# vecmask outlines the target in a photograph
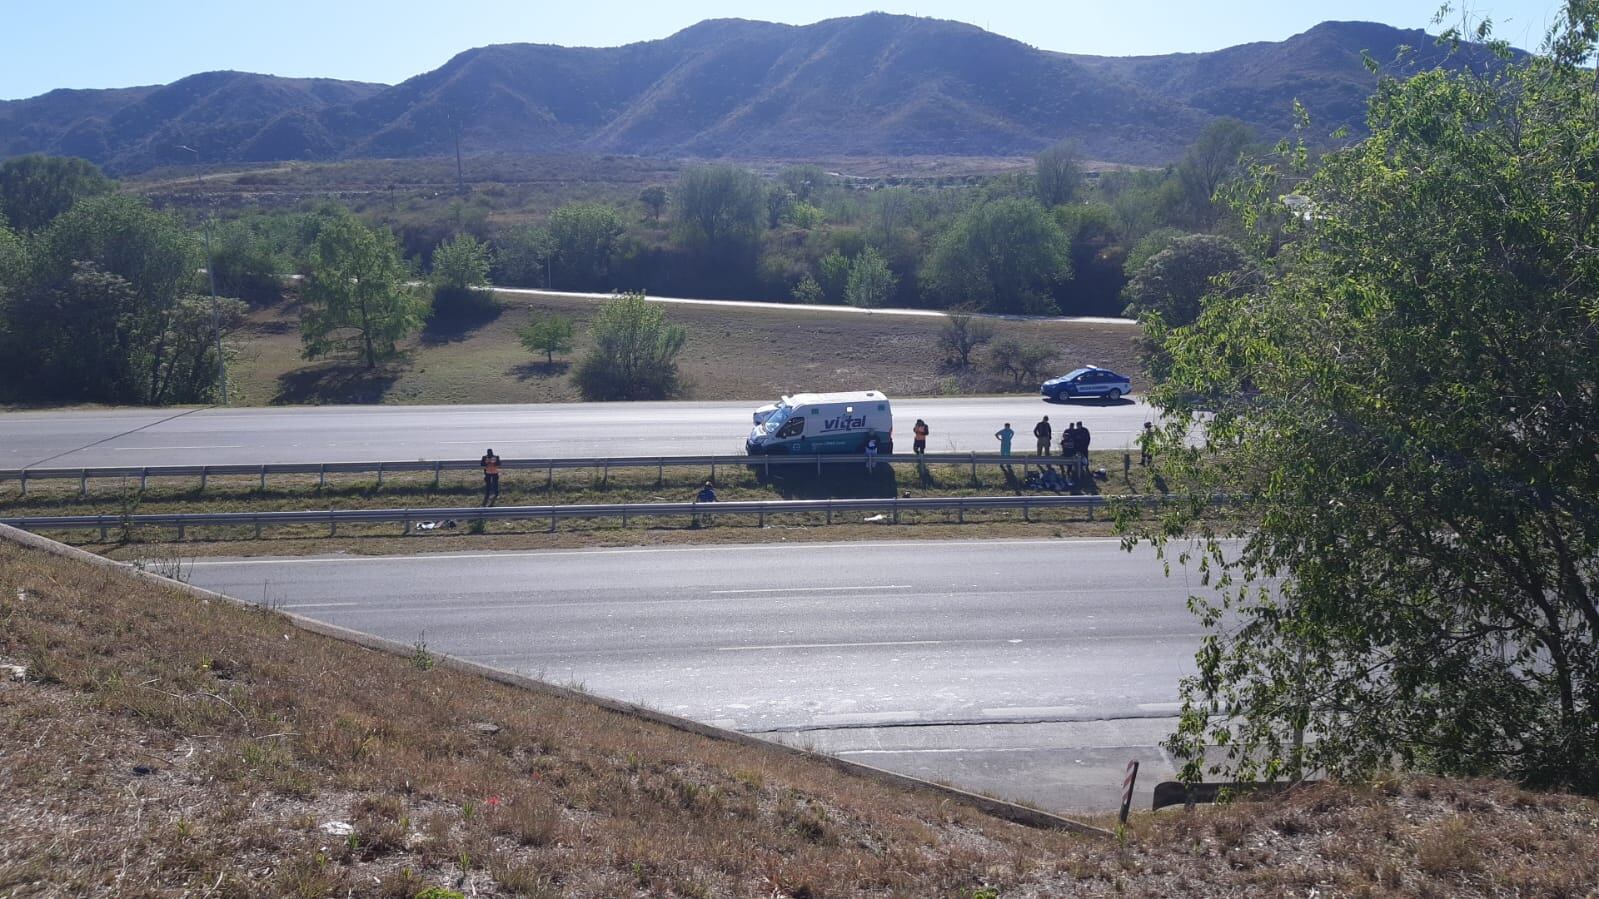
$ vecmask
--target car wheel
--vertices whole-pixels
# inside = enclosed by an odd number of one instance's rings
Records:
[[[1106,395],[1108,400],[1112,402],[1119,401],[1122,395],[1121,390],[1112,388]]]

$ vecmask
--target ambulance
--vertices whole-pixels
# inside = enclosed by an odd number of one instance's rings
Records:
[[[776,403],[759,407],[753,414],[754,426],[746,440],[746,452],[751,455],[782,454],[854,454],[863,452],[867,439],[877,436],[879,454],[892,454],[892,420],[891,401],[878,390],[834,393],[806,393],[783,397]]]

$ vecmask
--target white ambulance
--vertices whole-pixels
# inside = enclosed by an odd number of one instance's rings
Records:
[[[745,444],[749,455],[779,454],[861,453],[870,436],[877,436],[879,454],[892,454],[892,414],[890,400],[879,391],[796,394],[755,410],[753,417],[755,424]]]

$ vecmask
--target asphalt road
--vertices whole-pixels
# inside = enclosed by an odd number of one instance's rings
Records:
[[[812,746],[872,764],[1064,809],[1112,806],[1119,792],[1122,767],[1133,757],[1144,763],[1141,795],[1173,771],[1156,744],[1172,728],[1178,678],[1190,671],[1200,631],[1184,606],[1190,587],[1180,573],[1169,579],[1148,551],[1126,554],[1113,539],[669,547],[368,558],[196,560],[190,580],[199,585],[407,643],[422,640],[433,649],[731,728]]]
[[[504,458],[541,458],[742,453],[755,404],[746,402],[589,403],[585,404],[156,409],[0,413],[0,468],[419,460],[475,458],[490,446]],[[1017,432],[1015,451],[1029,450],[1033,423],[1047,413],[1054,424],[1082,420],[1093,433],[1095,448],[1128,448],[1153,410],[1135,400],[1055,404],[1036,396],[894,400],[896,435],[908,447],[911,426],[919,416],[931,425],[930,451],[996,451],[995,431],[1008,421]]]

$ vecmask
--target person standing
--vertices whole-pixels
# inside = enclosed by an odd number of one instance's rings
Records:
[[[1077,440],[1079,453],[1083,456],[1086,462],[1089,452],[1091,437],[1090,431],[1083,422],[1077,422],[1077,428],[1078,436]]]
[[[874,472],[878,450],[878,439],[875,432],[871,432],[864,447],[865,459],[865,464],[867,472]]]
[[[1011,449],[1014,432],[1009,422],[1005,422],[1004,427],[994,434],[1000,445],[1000,455],[1009,457],[1011,454]]]
[[[501,461],[499,456],[495,454],[492,448],[488,448],[479,461],[484,475],[484,494],[483,505],[490,505],[492,501],[496,501],[499,495],[500,469]]]
[[[712,481],[708,480],[698,492],[694,501],[696,505],[702,503],[714,503],[718,500]],[[693,518],[692,527],[701,527],[702,518],[697,511]],[[705,525],[709,527],[711,519],[709,515],[704,515],[703,520]]]
[[[925,454],[926,442],[930,429],[924,420],[918,418],[913,429],[914,440],[913,441],[913,452],[919,456]]]
[[[1140,450],[1140,466],[1148,466],[1152,464],[1155,435],[1152,422],[1146,421],[1138,438],[1138,443]]]
[[[1075,426],[1069,425],[1062,431],[1060,444],[1061,456],[1072,480],[1076,480],[1077,456],[1077,434]]]
[[[1046,414],[1035,427],[1033,432],[1037,442],[1037,456],[1049,456],[1051,451],[1051,445],[1053,434],[1053,429],[1049,422],[1049,418]]]

